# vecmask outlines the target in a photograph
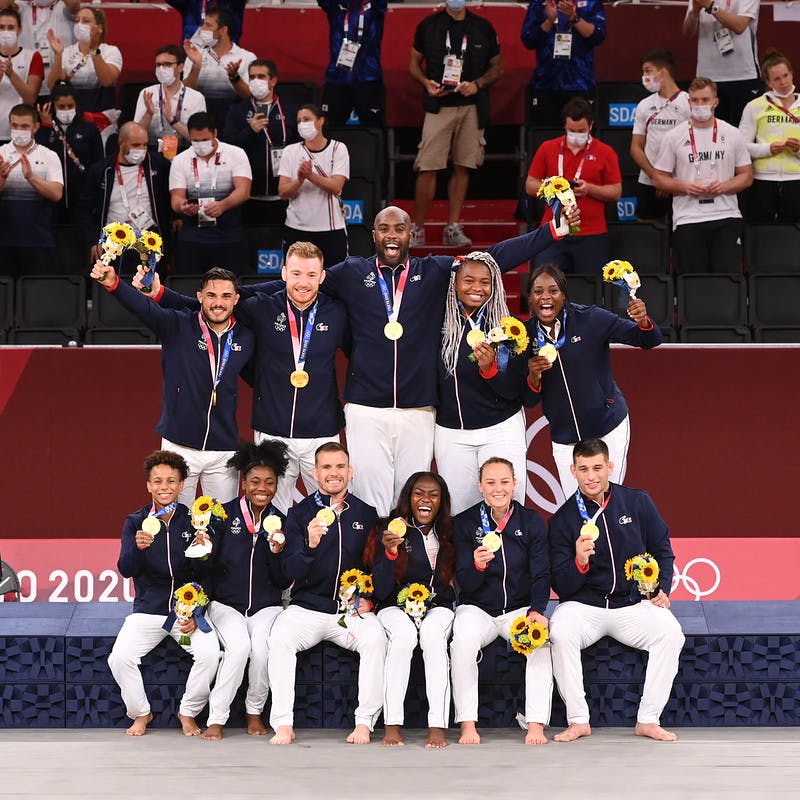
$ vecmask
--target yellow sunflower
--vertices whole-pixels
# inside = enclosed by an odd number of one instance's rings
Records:
[[[522,636],[517,638],[512,637],[510,640],[511,647],[516,652],[526,656],[532,652],[532,648],[529,641],[527,640],[527,636]]]
[[[143,231],[140,237],[140,241],[146,250],[149,252],[160,254],[163,242],[162,237],[157,233],[150,231]]]
[[[175,594],[176,599],[188,605],[196,605],[198,598],[198,592],[192,584],[185,584],[176,591]]]
[[[627,580],[632,580],[635,567],[634,558],[630,558],[624,563],[624,568],[625,576]]]
[[[556,192],[562,192],[567,191],[570,187],[569,181],[564,178],[560,176],[556,176],[550,179],[552,189]]]
[[[518,353],[526,349],[529,343],[529,338],[524,324],[519,320],[512,316],[501,318],[501,325],[508,339],[514,342],[515,348]]]
[[[103,229],[109,238],[116,243],[126,246],[132,245],[136,239],[133,229],[127,223],[111,223]]]
[[[523,633],[527,631],[529,627],[529,621],[527,617],[518,617],[512,622],[511,627],[511,635]]]
[[[548,631],[547,627],[536,621],[530,621],[530,628],[529,635],[531,639],[531,642],[534,648],[543,645],[548,639]]]
[[[658,566],[654,563],[649,563],[641,568],[642,579],[646,582],[653,582],[657,580],[659,575],[659,571]]]
[[[210,496],[204,495],[197,498],[192,505],[191,510],[192,516],[207,513],[211,511],[214,504],[213,498]]]
[[[418,583],[414,583],[409,586],[408,593],[409,598],[416,601],[426,601],[430,595],[428,588],[423,585]]]
[[[361,571],[357,569],[352,569],[343,573],[340,580],[341,585],[346,586],[352,586],[358,583],[359,579],[362,575]]]
[[[364,594],[372,594],[374,590],[374,586],[372,578],[370,575],[364,575],[361,581],[361,592]]]

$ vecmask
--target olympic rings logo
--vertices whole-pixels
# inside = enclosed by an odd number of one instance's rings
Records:
[[[704,597],[711,595],[719,587],[721,580],[721,574],[719,568],[714,562],[706,558],[701,557],[692,559],[686,563],[682,572],[676,563],[672,578],[671,593],[680,585],[697,601]],[[714,581],[710,588],[701,590],[700,585],[697,580],[689,575],[691,568],[699,564],[707,565],[713,573]]]

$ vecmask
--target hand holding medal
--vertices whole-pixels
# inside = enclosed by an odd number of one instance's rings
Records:
[[[336,514],[330,507],[326,506],[320,507],[315,516],[309,523],[307,527],[308,544],[309,548],[314,549],[319,545],[321,538],[327,534],[329,527],[335,523],[336,519]]]
[[[282,550],[286,540],[285,535],[282,530],[283,525],[280,517],[274,514],[270,514],[263,519],[261,527],[267,536],[267,540],[273,553],[278,553]]]

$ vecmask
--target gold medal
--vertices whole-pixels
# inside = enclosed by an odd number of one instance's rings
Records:
[[[387,526],[388,531],[400,537],[404,537],[407,530],[407,526],[405,522],[402,518],[396,518],[391,520]]]
[[[142,521],[141,530],[144,532],[154,536],[160,532],[161,528],[161,523],[155,516],[148,516]]]
[[[294,370],[290,376],[290,382],[293,387],[298,388],[303,388],[308,385],[310,378],[308,373],[304,370]]]
[[[600,532],[598,526],[590,522],[588,522],[583,524],[580,530],[580,536],[590,539],[591,541],[595,541],[599,538]]]
[[[486,341],[486,337],[483,331],[478,328],[473,328],[467,333],[466,340],[468,345],[473,348]]]
[[[403,335],[403,328],[402,324],[396,321],[388,321],[384,328],[384,334],[387,339],[394,341],[400,339]]]
[[[336,516],[333,510],[329,507],[323,507],[316,513],[316,518],[323,526],[328,527],[334,523],[336,519]]]
[[[262,527],[269,535],[282,529],[282,523],[280,517],[274,514],[270,514],[262,520]]]
[[[554,363],[558,356],[558,351],[553,344],[546,344],[538,350],[538,355],[542,357],[546,358],[549,363]]]
[[[495,532],[491,532],[483,536],[482,545],[493,553],[499,550],[502,544],[501,537]]]

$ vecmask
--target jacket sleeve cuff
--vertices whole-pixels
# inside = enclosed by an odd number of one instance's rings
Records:
[[[114,283],[110,285],[102,284],[107,291],[111,292],[115,291],[118,287],[120,283],[120,277],[116,273]]]
[[[555,219],[552,219],[549,224],[551,233],[554,240],[559,240],[563,237],[557,233],[557,227],[555,223]]]
[[[151,298],[154,302],[159,303],[163,297],[165,288],[162,284],[157,293],[151,295]]]
[[[398,558],[399,552],[399,551],[393,554],[391,553],[387,550],[385,550],[385,557],[390,561],[394,561]]]
[[[533,385],[530,380],[530,376],[529,375],[526,379],[527,384],[531,391],[535,392],[536,393],[540,393],[541,391],[541,383],[538,388]]]
[[[474,566],[477,571],[482,572],[486,571],[488,567],[488,565],[481,567],[476,563],[478,562],[473,561]]]
[[[654,324],[651,318],[648,316],[646,320],[646,324],[644,325],[639,324],[639,328],[644,331],[649,331],[654,329]]]
[[[490,366],[487,371],[479,371],[482,378],[487,380],[492,378],[496,376],[499,372],[497,360],[495,359]]]
[[[590,564],[588,562],[585,567],[582,567],[579,562],[576,555],[575,560],[576,569],[577,568],[580,574],[587,574],[590,568]]]

